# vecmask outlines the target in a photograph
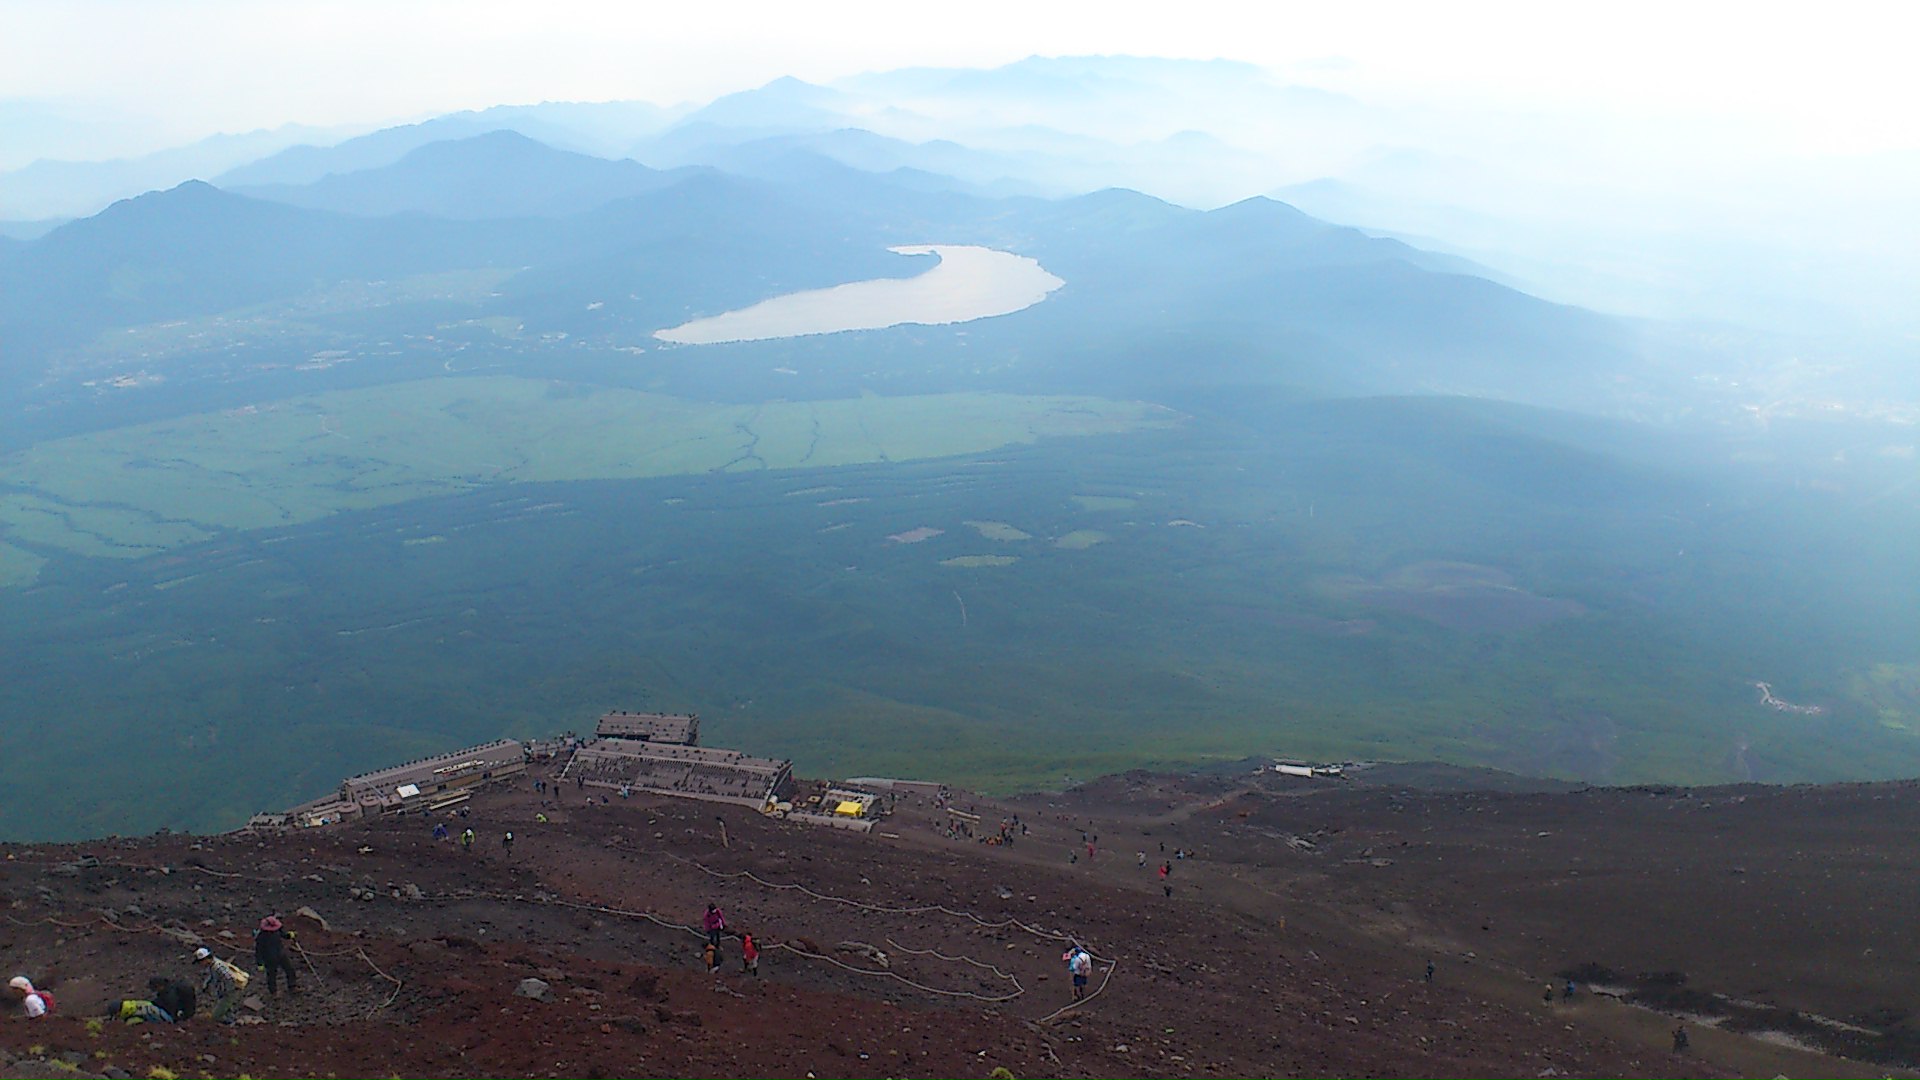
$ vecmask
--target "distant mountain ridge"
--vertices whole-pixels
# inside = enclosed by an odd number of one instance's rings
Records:
[[[307,185],[265,185],[231,193],[197,182],[125,202],[16,248],[0,260],[0,326],[14,333],[22,362],[107,327],[227,311],[337,283],[479,267],[514,267],[492,307],[550,331],[647,339],[651,331],[789,291],[908,271],[888,245],[959,239],[1032,253],[1070,282],[1058,299],[975,331],[989,339],[1038,331],[1076,341],[1027,375],[1053,387],[1089,386],[1116,378],[1156,386],[1169,375],[1102,362],[1103,378],[1076,358],[1091,347],[1186,326],[1231,360],[1235,377],[1352,391],[1472,393],[1562,406],[1584,400],[1596,382],[1636,367],[1626,337],[1606,320],[1463,275],[1463,261],[1317,220],[1285,204],[1258,197],[1205,213],[1122,190],[1063,200],[985,198],[946,178],[900,167],[884,174],[853,168],[799,140],[763,140],[747,179],[695,167],[668,171],[556,149],[509,130],[428,142],[384,166],[333,174]],[[386,153],[396,146],[386,134],[360,146]]]
[[[274,184],[229,186],[238,194],[292,205],[362,216],[383,216],[410,212],[455,219],[565,216],[668,186],[686,177],[687,171],[661,172],[632,161],[614,161],[557,149],[511,130],[503,129],[460,138],[429,142],[409,151],[392,164],[350,172],[329,174],[309,184]]]

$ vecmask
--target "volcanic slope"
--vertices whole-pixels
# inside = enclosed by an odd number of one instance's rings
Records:
[[[1270,813],[1369,820],[1420,799],[1469,826],[1485,819],[1456,792],[1412,793],[1381,784],[1290,789],[1246,773],[1203,778],[1132,776],[1001,804],[959,793],[952,804],[989,822],[1020,815],[1010,847],[949,838],[933,800],[901,795],[894,814],[866,837],[689,801],[638,797],[602,805],[569,788],[545,809],[529,784],[483,793],[470,805],[477,850],[431,838],[427,818],[393,818],[284,836],[163,836],[71,846],[6,846],[0,877],[4,963],[55,990],[61,1010],[50,1020],[0,1022],[0,1071],[20,1076],[60,1059],[88,1074],[269,1075],[715,1075],[984,1076],[999,1066],[1017,1075],[1883,1075],[1877,1068],[1697,1025],[1690,1055],[1669,1052],[1671,1017],[1588,994],[1543,1005],[1542,972],[1523,965],[1539,941],[1461,927],[1366,880],[1431,881],[1435,895],[1537,869],[1506,866],[1498,846],[1448,848],[1446,867],[1346,853],[1325,823],[1306,849]],[[85,1019],[160,971],[185,975],[194,940],[246,960],[248,927],[271,909],[296,927],[301,996],[262,999],[241,1024],[89,1028]],[[758,980],[742,973],[732,937],[718,976],[700,971],[698,919],[710,900],[766,950]],[[1059,956],[1070,938],[1098,956],[1091,998],[1073,1009]],[[1552,800],[1576,817],[1592,806],[1581,794],[1500,796]],[[545,1001],[514,994],[527,977],[551,984]],[[1572,908],[1560,931],[1577,942],[1588,909]],[[1685,889],[1656,875],[1645,889]],[[1165,896],[1155,868],[1171,863]]]

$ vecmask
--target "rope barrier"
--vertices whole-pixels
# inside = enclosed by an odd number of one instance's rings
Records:
[[[616,916],[643,919],[668,929],[681,930],[704,941],[706,933],[693,925],[676,923],[648,912],[566,900],[555,897],[529,899],[525,896],[470,891],[460,893],[429,894],[423,898],[428,901],[442,902],[466,899],[484,899],[562,907]],[[831,956],[813,952],[785,942],[766,945],[768,950],[779,949],[810,959],[822,961],[853,973],[874,977],[889,978],[926,993],[942,996],[969,998],[989,1003],[1001,1003],[1015,999],[1026,992],[1015,977],[1000,973],[1017,988],[1014,993],[1002,995],[983,995],[970,991],[945,989],[926,985],[891,971],[862,968],[847,964]],[[961,957],[951,958],[942,956],[944,960],[965,962],[999,972],[991,965]],[[923,953],[940,954],[926,949]]]
[[[667,852],[658,852],[666,857],[689,865],[711,876],[724,879],[746,878],[764,887],[779,890],[795,890],[819,900],[886,914],[912,915],[939,912],[953,917],[967,919],[986,929],[1002,929],[1016,927],[1034,936],[1079,945],[1079,939],[1071,935],[1034,926],[1011,916],[998,921],[985,920],[970,912],[935,904],[904,907],[881,905],[820,893],[800,884],[771,882],[747,870],[728,872],[715,870],[696,861]],[[623,845],[608,846],[635,854],[657,854],[636,851]],[[1095,959],[1102,959],[1089,948]]]

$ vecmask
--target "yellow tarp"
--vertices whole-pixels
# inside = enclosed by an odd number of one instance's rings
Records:
[[[855,801],[842,801],[836,807],[834,813],[850,816],[860,816],[863,810],[862,803]]]

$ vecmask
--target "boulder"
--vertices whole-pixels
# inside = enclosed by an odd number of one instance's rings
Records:
[[[163,927],[160,932],[164,935],[174,939],[184,944],[194,947],[202,947],[205,943],[204,939],[196,932],[182,928],[174,927]]]
[[[551,999],[551,991],[550,984],[543,980],[531,977],[522,980],[514,991],[516,995],[542,1001],[547,1001]]]
[[[883,969],[890,969],[890,961],[888,955],[882,950],[868,943],[850,940],[839,942],[835,947],[837,951],[863,956],[876,964]]]

